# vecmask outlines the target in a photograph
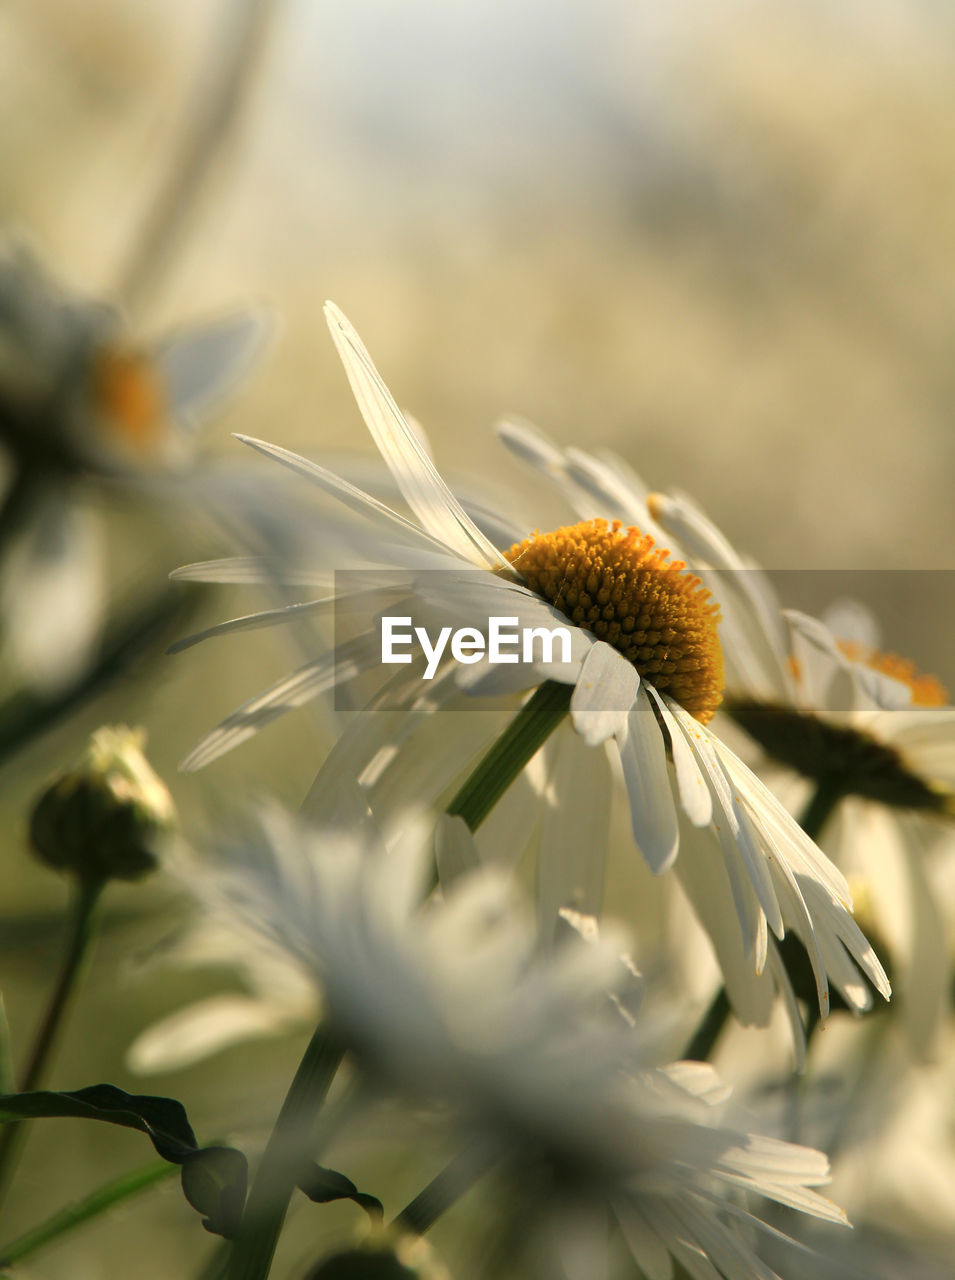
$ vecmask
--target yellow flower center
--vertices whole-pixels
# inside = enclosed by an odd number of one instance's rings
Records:
[[[841,651],[851,661],[860,663],[907,685],[912,690],[912,703],[916,706],[942,706],[948,703],[948,692],[936,676],[921,673],[912,662],[893,653],[885,653],[871,649],[857,642],[839,640],[838,644]]]
[[[156,446],[160,437],[165,406],[161,381],[153,364],[146,356],[134,350],[118,346],[105,346],[95,353],[91,371],[91,391],[94,405],[112,430],[126,446],[146,453]]]
[[[635,528],[597,518],[532,536],[503,553],[531,588],[581,628],[587,630],[622,653],[651,684],[674,699],[702,724],[710,720],[720,703],[724,684],[723,657],[718,635],[719,606],[682,561],[669,561],[669,551],[656,547],[652,539]]]

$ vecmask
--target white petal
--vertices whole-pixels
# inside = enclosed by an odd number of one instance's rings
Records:
[[[326,571],[292,569],[262,556],[243,556],[203,561],[183,566],[172,571],[169,575],[170,579],[175,580],[229,584],[266,584],[290,586],[329,586],[334,576]]]
[[[589,746],[596,746],[609,738],[626,732],[626,720],[640,685],[640,678],[636,668],[609,645],[599,640],[587,651],[571,700],[571,716],[575,730]]]
[[[304,1009],[275,1005],[274,1001],[236,994],[214,996],[198,1001],[150,1026],[134,1040],[127,1052],[126,1061],[130,1070],[137,1074],[149,1074],[178,1070],[187,1067],[246,1039],[274,1035],[308,1016]]]
[[[235,618],[216,624],[174,642],[165,652],[170,655],[183,651],[209,638],[235,632],[266,628],[294,621],[304,616],[308,616],[321,610],[327,610],[336,603],[337,596],[330,596],[320,600],[298,603]]]
[[[378,500],[327,469],[286,449],[255,438],[236,433],[236,439],[311,480],[350,509],[367,518],[372,518],[393,528],[414,542],[429,544],[447,553],[448,545],[393,511]]]
[[[100,629],[105,602],[101,524],[92,513],[74,503],[66,486],[57,486],[37,492],[25,527],[17,534],[7,554],[0,602],[3,618],[4,639],[10,661],[29,683],[49,695],[76,680],[91,660]]]
[[[695,826],[702,827],[709,825],[712,817],[712,797],[694,754],[684,735],[683,730],[669,710],[666,700],[659,695],[649,683],[646,690],[655,702],[670,736],[673,761],[683,810]]]
[[[263,727],[288,711],[302,706],[319,694],[358,675],[377,655],[377,637],[366,636],[306,664],[290,675],[283,678],[235,710],[197,744],[179,767],[185,772],[193,772],[205,766],[258,733]]]
[[[496,427],[496,434],[501,441],[515,456],[539,470],[547,472],[557,472],[563,467],[563,454],[545,434],[527,420],[516,418],[508,418],[500,421]]]
[[[621,1201],[615,1205],[615,1214],[625,1240],[637,1264],[647,1280],[673,1280],[673,1268],[672,1257],[660,1238],[641,1213],[636,1198],[631,1201]]]
[[[635,841],[652,871],[659,875],[672,865],[677,856],[679,840],[677,819],[669,783],[666,755],[661,731],[644,690],[640,689],[628,715],[625,735],[616,738],[630,805],[631,825]]]
[[[154,353],[173,413],[176,417],[191,419],[206,412],[229,392],[261,350],[271,329],[268,318],[260,313],[244,313],[168,336],[156,345]]]
[[[549,940],[556,929],[559,909],[569,907],[586,914],[598,915],[602,903],[605,853],[609,828],[612,788],[612,779],[605,750],[589,746],[563,725],[551,738],[554,760],[545,795],[547,804],[541,824],[540,850],[537,864],[538,904],[542,936]]]
[[[880,647],[881,635],[879,623],[871,610],[861,602],[853,599],[846,598],[835,601],[822,613],[822,623],[838,640],[856,643],[869,650],[875,650]]]
[[[465,559],[483,568],[512,572],[507,562],[471,520],[445,484],[414,433],[408,426],[353,327],[334,304],[326,302],[325,315],[355,397],[369,430],[409,505],[432,536]]]

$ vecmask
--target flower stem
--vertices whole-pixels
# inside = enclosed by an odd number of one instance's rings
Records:
[[[37,1035],[20,1083],[20,1092],[34,1091],[42,1083],[60,1027],[83,970],[95,932],[96,908],[104,883],[100,880],[86,880],[79,883],[74,901],[71,929],[66,952],[58,979]],[[23,1141],[24,1132],[21,1122],[6,1125],[0,1138],[0,1201],[4,1196]]]
[[[424,1235],[443,1213],[459,1200],[488,1169],[493,1161],[486,1148],[479,1150],[473,1142],[461,1150],[450,1161],[397,1216],[392,1224],[393,1228],[420,1235]]]
[[[61,1209],[44,1222],[19,1236],[4,1247],[0,1247],[0,1268],[20,1262],[60,1236],[102,1213],[116,1204],[177,1173],[179,1167],[166,1161],[156,1161],[112,1180],[82,1199]]]
[[[725,986],[721,986],[687,1045],[683,1055],[685,1059],[693,1061],[708,1061],[729,1020],[731,1008]],[[818,782],[799,819],[799,825],[811,839],[818,840],[824,827],[846,793],[835,779]],[[807,1044],[818,1024],[819,1020],[818,1011],[810,1007],[807,1031]]]
[[[309,1141],[316,1116],[324,1101],[342,1058],[342,1051],[321,1025],[314,1033],[293,1079],[265,1150],[250,1192],[244,1215],[230,1253],[228,1265],[224,1273],[226,1280],[265,1280],[269,1273],[273,1257],[302,1161],[310,1154]]]
[[[846,794],[837,779],[819,780],[815,789],[798,820],[801,827],[811,839],[818,841],[825,826]]]
[[[553,681],[547,681],[541,684],[477,765],[451,801],[446,812],[452,816],[462,816],[472,833],[478,828],[507,789],[567,714],[574,687]]]
[[[725,986],[721,986],[709,1006],[702,1020],[684,1050],[682,1056],[684,1060],[705,1062],[709,1060],[717,1042],[725,1027],[731,1012],[731,1007]]]

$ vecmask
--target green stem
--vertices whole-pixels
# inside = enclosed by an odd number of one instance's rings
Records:
[[[12,1059],[12,1047],[9,1026],[2,994],[0,992],[0,1094],[11,1093],[15,1089]]]
[[[71,929],[67,949],[58,979],[36,1038],[20,1084],[20,1092],[31,1092],[39,1087],[45,1075],[57,1036],[83,970],[96,927],[96,908],[104,881],[80,881],[75,895]],[[5,1195],[12,1172],[19,1155],[24,1136],[22,1123],[6,1124],[0,1139],[0,1201]]]
[[[472,1144],[463,1148],[394,1219],[392,1228],[420,1235],[424,1235],[443,1213],[459,1200],[488,1169],[494,1161],[486,1148],[481,1152]]]
[[[102,1213],[116,1204],[179,1172],[178,1167],[165,1161],[157,1161],[114,1179],[82,1199],[61,1209],[44,1222],[19,1236],[4,1247],[0,1247],[0,1266],[8,1266],[21,1261],[60,1236]]]
[[[731,1011],[731,1007],[725,986],[721,986],[714,997],[701,1022],[688,1043],[682,1055],[685,1060],[707,1062],[710,1057],[727,1023]]]
[[[818,841],[824,828],[846,793],[835,779],[819,780],[815,789],[798,820],[801,827],[811,839]]]
[[[310,1137],[316,1116],[324,1101],[342,1058],[342,1051],[325,1030],[320,1026],[313,1035],[294,1077],[268,1142],[251,1189],[241,1224],[231,1250],[225,1280],[264,1280],[268,1276],[291,1196],[297,1184],[300,1165],[310,1153]]]
[[[725,986],[718,991],[684,1051],[684,1058],[695,1061],[708,1061],[729,1020],[731,1008]],[[818,840],[826,824],[846,794],[836,780],[830,779],[818,782],[799,819],[799,825],[811,839]],[[818,1011],[810,1007],[806,1032],[807,1046],[819,1023]]]
[[[569,711],[573,686],[546,680],[535,692],[477,765],[449,804],[446,812],[452,816],[462,816],[472,832],[478,828],[498,801]]]

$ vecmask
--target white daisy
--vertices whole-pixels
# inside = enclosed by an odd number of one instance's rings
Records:
[[[743,1131],[721,1121],[727,1091],[705,1063],[676,1063],[662,1069],[646,1065],[651,1036],[607,1000],[612,994],[631,1007],[634,976],[608,939],[567,940],[554,951],[544,950],[513,898],[511,882],[486,868],[460,874],[442,898],[423,901],[430,858],[428,849],[384,850],[370,826],[307,827],[272,809],[263,816],[261,837],[226,851],[215,867],[197,868],[191,883],[209,907],[293,957],[320,986],[329,1029],[376,1087],[438,1106],[469,1151],[481,1146],[481,1167],[497,1166],[520,1181],[521,1228],[572,1276],[597,1276],[611,1221],[647,1277],[671,1277],[674,1258],[697,1280],[769,1280],[775,1273],[760,1261],[747,1231],[765,1224],[736,1194],[742,1189],[836,1224],[846,1221],[840,1209],[814,1189],[828,1181],[828,1163],[821,1153]],[[478,857],[463,821],[446,819],[444,836],[463,867]]]
[[[916,1045],[927,1048],[945,1002],[950,973],[946,932],[931,878],[932,850],[944,833],[937,819],[952,814],[955,791],[955,715],[939,682],[895,655],[880,652],[879,626],[865,606],[847,600],[831,607],[822,621],[781,607],[766,573],[738,552],[688,496],[655,494],[617,457],[559,449],[529,424],[510,422],[501,426],[501,439],[520,458],[548,476],[583,515],[598,505],[614,517],[657,531],[719,595],[722,608],[721,631],[728,675],[724,709],[764,747],[770,759],[799,773],[807,782],[788,784],[776,767],[766,775],[794,813],[804,809],[814,783],[818,796],[810,819],[821,823],[838,804],[824,846],[862,889],[867,917],[891,951],[903,989],[902,1005]],[[709,919],[711,936],[730,887],[683,878],[699,913]],[[735,938],[723,937],[723,972],[734,972]],[[736,1007],[747,1010],[748,974],[736,981]],[[866,989],[853,981],[859,1000],[842,990],[852,1008],[869,1004]]]
[[[328,322],[366,423],[418,523],[408,520],[340,477],[281,448],[248,439],[247,443],[310,479],[364,519],[353,535],[352,560],[374,570],[401,567],[405,604],[416,620],[448,619],[486,631],[489,616],[515,617],[523,629],[572,624],[570,662],[539,661],[507,666],[445,664],[431,683],[423,684],[418,665],[401,669],[372,704],[394,720],[366,716],[339,742],[327,780],[333,788],[342,764],[372,787],[376,811],[386,812],[390,796],[405,820],[416,806],[432,806],[474,764],[475,754],[498,736],[495,718],[470,715],[467,732],[448,733],[448,719],[431,715],[436,706],[463,706],[469,694],[500,695],[535,690],[507,731],[512,772],[502,778],[500,742],[474,769],[449,806],[474,828],[483,821],[510,780],[568,716],[580,746],[560,750],[574,765],[562,794],[552,800],[558,891],[548,881],[546,892],[588,912],[598,909],[600,881],[588,868],[604,854],[591,840],[605,818],[590,805],[605,796],[609,762],[600,745],[613,742],[628,793],[633,839],[655,874],[672,867],[680,847],[681,816],[689,832],[681,862],[691,857],[702,877],[717,863],[732,886],[734,936],[753,976],[775,960],[767,939],[794,929],[812,958],[821,1012],[828,1011],[827,969],[857,973],[851,955],[886,997],[890,990],[879,962],[849,915],[847,883],[781,805],[706,724],[719,705],[724,675],[717,606],[698,579],[637,531],[594,519],[497,547],[475,523],[443,482],[421,440],[397,408],[359,338],[342,314],[329,303]],[[322,654],[233,713],[190,754],[183,767],[196,769],[237,745],[284,711],[379,666],[381,648],[374,627],[334,651]],[[287,609],[224,623],[197,636],[299,616]],[[188,567],[179,576],[235,580],[235,562]],[[580,824],[565,816],[579,807],[591,839],[579,840]]]
[[[3,549],[0,613],[2,636],[9,658],[23,677],[45,691],[70,682],[84,669],[100,628],[105,605],[104,554],[100,522],[82,499],[92,484],[128,486],[136,479],[169,472],[187,460],[201,416],[219,401],[259,347],[263,329],[260,318],[242,314],[141,345],[128,333],[119,314],[105,304],[71,295],[50,279],[25,244],[11,239],[0,250],[0,454],[5,464],[5,491],[0,508],[0,539]]]

